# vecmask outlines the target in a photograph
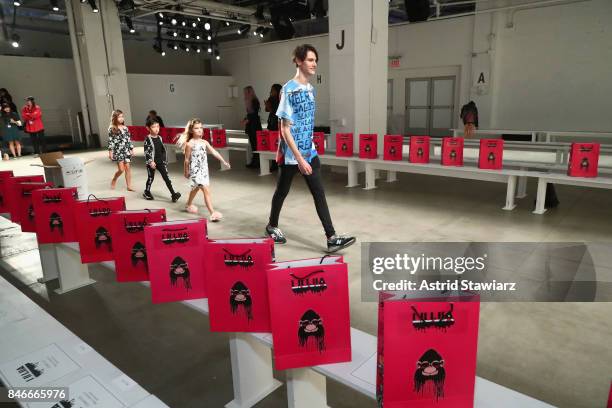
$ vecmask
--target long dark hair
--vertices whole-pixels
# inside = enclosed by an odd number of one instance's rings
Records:
[[[259,112],[260,108],[260,104],[259,100],[256,95],[255,91],[253,87],[249,85],[244,88],[244,91],[248,92],[251,96],[250,100],[247,103],[247,109],[248,111],[252,111],[254,113]]]

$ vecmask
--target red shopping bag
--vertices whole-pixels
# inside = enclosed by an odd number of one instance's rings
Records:
[[[0,171],[0,213],[7,213],[9,210],[7,206],[7,203],[4,198],[6,194],[7,196],[6,190],[6,186],[7,186],[6,182],[9,178],[14,176],[12,169],[7,171]]]
[[[114,255],[116,278],[118,282],[144,281],[148,281],[149,277],[147,261],[147,252],[145,244],[145,235],[144,231],[145,227],[153,223],[162,222],[166,221],[166,214],[165,209],[156,209],[150,210],[147,209],[143,210],[119,211],[111,214],[111,221],[112,225],[111,232],[114,242]]]
[[[42,244],[68,242],[74,242],[78,241],[76,231],[74,206],[78,195],[76,186],[67,188],[55,188],[36,190],[32,191],[32,200],[35,216],[36,231],[38,243]]]
[[[141,142],[144,141],[149,132],[145,126],[128,126],[128,130],[130,134],[132,142],[133,141],[137,141]]]
[[[210,330],[214,332],[271,332],[267,277],[267,270],[273,261],[274,253],[274,243],[272,239],[264,238],[248,239],[209,240],[206,264],[206,286],[208,298]]]
[[[10,214],[12,222],[19,223],[19,217],[18,204],[15,193],[16,191],[15,187],[17,183],[26,182],[45,182],[44,176],[40,175],[35,175],[31,176],[15,176],[6,178],[4,182],[4,193],[3,200],[6,210]]]
[[[276,263],[272,263],[268,272],[268,282],[275,365],[275,369],[287,369],[350,361],[351,357],[351,348],[347,266],[340,255],[328,257]]]
[[[318,155],[323,155],[325,152],[325,136],[324,132],[313,132],[313,142],[317,151]]]
[[[280,142],[280,132],[278,131],[268,131],[269,139],[269,150],[275,152],[278,150],[278,146]]]
[[[147,250],[147,260],[153,303],[173,302],[206,297],[204,256],[207,251],[207,227],[205,219],[195,219],[191,220],[182,220],[153,223],[145,227],[145,243]]]
[[[211,143],[212,139],[211,138],[211,129],[209,128],[204,128],[203,131],[203,139]]]
[[[462,294],[457,296],[425,299],[407,298],[404,293],[396,294],[380,293],[379,309],[377,380],[377,398],[379,405],[388,408],[429,407],[446,408],[472,408],[474,402],[479,314],[479,296],[470,294]]]
[[[268,151],[270,150],[269,143],[269,134],[267,130],[262,130],[260,131],[256,131],[256,147],[257,151]]]
[[[112,233],[112,214],[118,211],[125,210],[125,198],[121,197],[105,198],[99,199],[92,194],[85,200],[80,200],[75,203],[75,216],[79,223],[77,230],[77,235],[79,244],[81,260],[82,263],[93,263],[114,260],[113,251],[117,248]]]
[[[166,144],[174,144],[178,142],[178,140],[185,129],[183,128],[164,128],[166,129],[165,134],[166,132],[166,139],[165,141],[162,135],[162,141]]]
[[[409,161],[412,163],[417,163],[424,164],[429,163],[430,159],[430,136],[411,136],[410,138]]]
[[[213,129],[212,132],[212,143],[213,147],[218,148],[222,148],[227,146],[227,142],[226,131],[225,129]]]
[[[336,133],[336,157],[353,157],[353,133]]]
[[[597,177],[598,173],[598,163],[600,151],[600,143],[572,143],[571,145],[568,168],[568,175],[574,177],[588,177],[590,178]]]
[[[359,157],[363,159],[375,159],[378,157],[377,150],[377,134],[359,134]]]
[[[480,145],[478,167],[481,169],[493,169],[498,170],[503,168],[503,149],[504,143],[503,139],[480,139]]]
[[[444,166],[463,166],[463,160],[464,138],[444,137],[442,142],[441,155],[441,164]]]
[[[17,192],[15,190],[14,197],[18,202],[17,206],[18,210],[15,215],[20,224],[22,232],[36,232],[35,215],[32,199],[32,192],[35,190],[49,188],[53,187],[53,183],[47,182],[20,182],[15,184]]]
[[[384,135],[384,148],[383,159],[390,161],[401,161],[402,159],[403,140],[403,136],[399,135]]]

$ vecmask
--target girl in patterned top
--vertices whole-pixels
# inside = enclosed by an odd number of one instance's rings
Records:
[[[134,191],[131,184],[131,171],[130,167],[131,157],[134,153],[134,147],[131,141],[131,137],[127,127],[124,124],[124,116],[122,110],[116,110],[112,112],[111,121],[108,132],[108,143],[109,159],[117,163],[117,170],[111,182],[111,189],[115,189],[118,178],[125,172],[126,185],[128,191]]]
[[[191,119],[187,124],[185,131],[180,137],[178,142],[183,148],[185,153],[184,168],[184,175],[190,182],[191,191],[189,195],[186,207],[186,211],[190,213],[197,213],[198,209],[193,203],[198,191],[202,191],[206,207],[210,213],[210,221],[214,222],[218,221],[222,218],[222,214],[213,208],[209,185],[209,175],[207,159],[207,151],[228,168],[230,168],[230,164],[226,162],[222,156],[212,147],[210,143],[203,139],[203,123],[198,119]]]

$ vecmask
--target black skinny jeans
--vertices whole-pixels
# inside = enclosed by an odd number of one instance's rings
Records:
[[[303,176],[312,195],[317,213],[324,228],[325,233],[328,238],[336,234],[335,232],[326,200],[324,189],[322,183],[320,171],[321,166],[319,158],[317,155],[310,164],[312,168],[312,174]],[[294,175],[301,173],[297,165],[284,165],[279,166],[279,173],[276,190],[273,196],[269,222],[272,227],[278,227],[279,216],[285,199],[289,192]]]
[[[46,150],[46,143],[44,135],[44,130],[42,130],[34,133],[30,133],[31,140],[32,142],[32,146],[35,154],[40,154],[45,152]]]
[[[155,177],[155,171],[159,171],[167,187],[171,194],[171,196],[175,194],[171,181],[168,175],[167,167],[162,163],[156,163],[156,169],[154,169],[147,165],[147,171],[148,177],[146,183],[145,191],[150,193],[150,189]]]

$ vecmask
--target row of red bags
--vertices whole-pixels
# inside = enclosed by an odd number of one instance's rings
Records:
[[[209,142],[215,147],[223,148],[227,146],[227,138],[225,129],[216,129],[204,128],[203,138]],[[183,128],[169,128],[160,128],[159,134],[162,139],[162,142],[166,144],[173,144],[177,142],[179,135],[183,133],[185,129]],[[148,129],[144,126],[128,126],[132,141],[137,141],[142,142],[149,134]]]
[[[214,332],[268,332],[273,334],[275,368],[285,369],[351,361],[352,357],[347,265],[340,256],[282,262],[275,261],[273,240],[265,238],[209,239],[205,219],[167,221],[164,209],[126,210],[125,197],[77,199],[76,188],[55,188],[41,176],[13,176],[11,171],[0,172],[0,212],[9,212],[13,221],[21,225],[23,231],[36,233],[39,244],[78,242],[82,263],[114,261],[117,282],[150,281],[153,304],[203,298],[208,298],[210,329]],[[389,407],[468,407],[473,405],[479,313],[479,299],[448,298],[437,301],[422,301],[382,294],[379,306],[377,389],[379,400]]]

